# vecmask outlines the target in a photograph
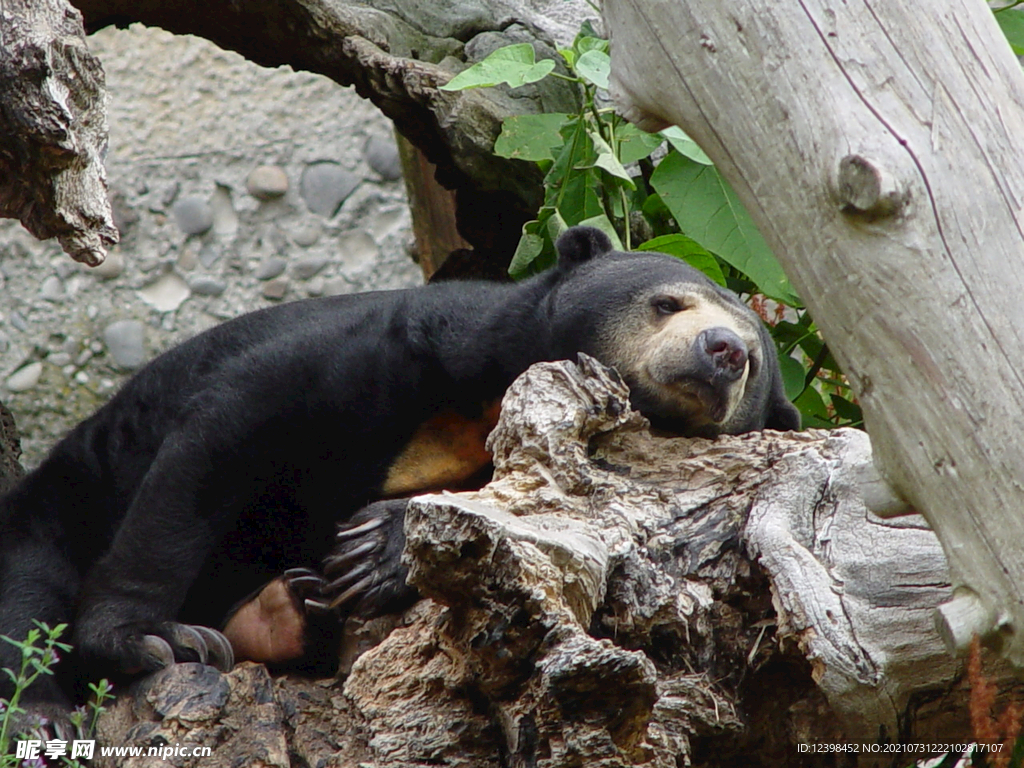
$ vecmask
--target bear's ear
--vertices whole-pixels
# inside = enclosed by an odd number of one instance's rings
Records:
[[[612,251],[614,247],[607,235],[598,229],[584,226],[576,226],[567,230],[559,236],[555,246],[558,253],[558,266],[569,267],[588,261],[597,256],[601,256]]]

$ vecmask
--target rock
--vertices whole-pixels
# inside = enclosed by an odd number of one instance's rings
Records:
[[[213,230],[216,234],[226,237],[232,237],[237,233],[239,226],[239,220],[231,199],[230,189],[226,186],[218,183],[210,199],[210,206],[213,218]]]
[[[204,276],[199,276],[190,280],[188,284],[192,292],[198,295],[209,296],[219,296],[227,289],[227,283],[214,277]]]
[[[381,176],[385,181],[394,181],[402,178],[402,168],[397,146],[393,138],[375,134],[369,137],[365,143],[363,149],[364,158],[369,166]]]
[[[197,195],[191,195],[183,198],[173,205],[172,212],[178,227],[188,235],[197,235],[202,234],[209,230],[214,224],[214,214],[208,201]]]
[[[87,268],[88,273],[104,280],[114,279],[123,273],[125,266],[125,259],[123,254],[120,249],[116,247],[109,251],[106,258],[102,263],[95,267]]]
[[[288,280],[285,278],[276,278],[269,281],[263,286],[262,293],[264,298],[272,300],[282,300],[288,289]]]
[[[176,310],[189,296],[191,292],[185,280],[173,272],[168,272],[138,291],[140,298],[148,304],[161,312],[168,312]]]
[[[358,177],[342,168],[339,164],[331,161],[322,161],[307,166],[303,172],[300,184],[300,193],[310,211],[328,217],[333,216],[347,197],[354,191],[361,181]]]
[[[278,166],[270,165],[256,167],[249,175],[246,181],[247,190],[254,197],[265,202],[285,195],[289,188],[288,177],[284,170]]]
[[[203,244],[199,252],[198,258],[201,265],[209,270],[219,259],[221,255],[221,251],[219,245],[213,242],[209,242]]]
[[[65,292],[63,283],[58,275],[51,275],[43,281],[40,290],[40,295],[45,300],[53,302],[61,302],[65,297]]]
[[[336,277],[324,281],[322,289],[322,295],[328,296],[332,296],[352,293],[354,289],[351,283],[343,277]]]
[[[292,273],[294,277],[300,280],[306,280],[316,275],[328,263],[329,259],[325,256],[308,256],[298,260],[292,267]]]
[[[283,273],[286,268],[287,264],[286,260],[278,257],[269,257],[262,262],[257,268],[255,275],[256,279],[261,280],[269,280],[277,277]]]
[[[131,370],[140,367],[146,360],[144,341],[145,330],[143,324],[137,320],[120,320],[110,324],[104,329],[103,336],[107,349],[117,366],[123,369]]]
[[[321,233],[321,229],[318,223],[312,223],[297,230],[293,236],[293,241],[298,245],[302,247],[309,247],[315,244],[319,239]]]
[[[345,268],[349,270],[358,270],[370,266],[378,259],[379,249],[375,241],[364,230],[355,230],[338,237],[338,250],[344,262]]]
[[[42,362],[36,361],[25,366],[19,369],[9,376],[5,383],[6,388],[11,392],[22,392],[30,390],[39,382],[43,370],[43,366]]]

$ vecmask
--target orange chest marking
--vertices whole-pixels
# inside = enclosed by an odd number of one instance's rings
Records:
[[[479,418],[469,418],[451,411],[442,412],[430,418],[420,426],[392,464],[382,488],[383,496],[400,496],[452,487],[466,481],[490,463],[491,455],[485,448],[485,440],[497,423],[501,402],[495,402],[485,407]]]

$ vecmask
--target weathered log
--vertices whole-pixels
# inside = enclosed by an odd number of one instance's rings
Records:
[[[219,711],[184,719],[172,705],[182,697],[155,693],[151,680],[101,720],[101,737],[107,744],[182,743],[214,745],[214,758],[201,758],[202,766],[233,764],[241,720],[231,694],[241,678],[264,693],[237,695],[266,703],[274,697],[282,714],[252,715],[268,745],[287,739],[289,751],[312,765],[329,758],[336,764],[374,766],[621,766],[850,764],[850,755],[801,755],[795,746],[815,741],[861,744],[968,740],[960,665],[946,653],[930,614],[951,593],[941,547],[919,517],[886,522],[866,512],[855,479],[871,455],[862,432],[760,433],[709,440],[654,437],[643,418],[629,409],[625,386],[594,362],[535,365],[507,393],[500,423],[490,439],[496,478],[480,492],[423,496],[410,501],[405,525],[410,579],[425,596],[379,644],[358,657],[342,683],[279,680],[273,694],[248,664],[230,673],[226,687],[213,672],[198,673],[186,664],[161,674],[161,691],[182,676],[203,682],[193,699],[218,702]]]
[[[76,260],[95,266],[104,260],[107,248],[118,241],[107,196],[103,155],[108,144],[103,67],[87,50],[81,14],[64,0],[9,0],[0,11],[0,217],[16,218],[39,239],[57,237],[64,250]]]
[[[1024,465],[1020,364],[1024,356],[1024,270],[1018,269],[1024,249],[1018,201],[1024,196],[1024,170],[1018,146],[1024,127],[1024,75],[985,3],[949,0],[929,4],[927,16],[907,4],[816,1],[802,3],[608,0],[603,7],[612,42],[612,87],[630,118],[648,126],[677,123],[700,144],[736,190],[809,308],[861,401],[880,473],[892,490],[883,504],[891,512],[904,500],[927,517],[950,558],[958,599],[940,614],[951,642],[962,647],[974,633],[988,634],[1016,664],[1024,664]]]

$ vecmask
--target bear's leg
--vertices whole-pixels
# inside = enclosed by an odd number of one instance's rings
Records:
[[[209,430],[190,429],[188,424],[166,437],[144,477],[107,553],[86,573],[81,587],[74,642],[86,662],[104,664],[126,673],[152,671],[180,661],[201,661],[227,671],[234,663],[230,645],[220,632],[208,627],[186,625],[174,621],[188,591],[212,549],[219,531],[231,524],[234,509],[200,510],[200,491],[215,481],[217,463]]]
[[[22,641],[35,626],[33,619],[45,623],[51,628],[71,622],[73,615],[73,605],[80,577],[73,565],[52,540],[46,540],[18,530],[5,530],[0,550],[0,624],[5,634],[15,640]],[[52,676],[40,676],[34,685],[24,693],[22,700],[61,703],[68,702]],[[0,666],[19,673],[22,662],[22,653],[16,646],[0,640]],[[10,699],[13,685],[7,675],[0,675],[0,696]],[[60,641],[68,641],[66,634]]]

